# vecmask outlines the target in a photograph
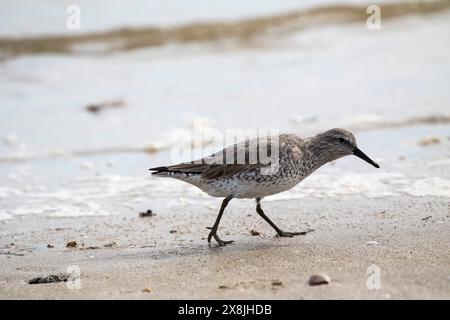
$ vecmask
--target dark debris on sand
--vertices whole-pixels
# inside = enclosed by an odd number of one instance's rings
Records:
[[[67,282],[67,281],[69,277],[67,274],[53,274],[48,276],[38,277],[34,278],[28,281],[28,284],[43,284],[52,283],[63,282]]]
[[[139,217],[143,218],[146,217],[151,217],[157,215],[151,211],[153,210],[148,209],[150,210],[144,211],[146,212],[141,212],[139,213]]]
[[[274,286],[281,286],[283,285],[282,281],[278,280],[273,280],[275,281],[272,281],[271,285]]]
[[[68,243],[67,241],[66,247],[69,248],[73,248],[77,247],[77,242],[75,241],[69,241]]]
[[[116,242],[112,241],[114,242],[108,243],[103,245],[104,248],[111,248],[116,246],[117,245]]]

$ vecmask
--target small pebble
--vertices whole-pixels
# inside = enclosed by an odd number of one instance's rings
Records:
[[[95,113],[99,112],[101,108],[97,105],[88,105],[90,106],[86,106],[86,110],[90,112]]]
[[[152,211],[153,210],[148,209],[150,210],[144,211],[146,212],[141,212],[139,213],[139,217],[151,217],[155,215]]]
[[[329,284],[331,281],[330,277],[328,275],[324,274],[316,274],[318,275],[314,275],[310,276],[308,283],[311,286],[321,285],[324,284]]]
[[[260,235],[260,232],[256,231],[257,230],[252,229],[250,233],[251,233],[252,236],[256,236]]]
[[[146,293],[150,293],[151,291],[151,289],[149,288],[146,288],[142,289],[142,292]]]
[[[51,244],[47,244],[47,248],[54,248],[54,245]]]
[[[272,286],[282,286],[283,285],[282,281],[278,280],[275,280],[272,282]]]
[[[171,230],[168,232],[173,233],[177,233],[177,230]]]
[[[380,244],[376,241],[368,241],[366,244],[366,245],[371,246],[379,245]]]
[[[110,242],[112,243],[108,243],[103,246],[103,247],[108,248],[114,247],[116,244],[115,242]]]

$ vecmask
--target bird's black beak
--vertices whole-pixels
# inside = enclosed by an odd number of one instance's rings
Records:
[[[356,146],[353,151],[353,154],[358,157],[362,159],[372,165],[377,168],[381,167],[371,159],[358,148]]]

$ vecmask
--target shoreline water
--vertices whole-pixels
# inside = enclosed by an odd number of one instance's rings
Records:
[[[0,198],[3,204],[0,210],[0,220],[24,216],[60,217],[77,216],[96,216],[119,215],[130,210],[143,210],[142,205],[151,201],[157,210],[170,208],[175,198],[178,204],[196,204],[210,206],[216,201],[195,187],[176,180],[153,177],[148,173],[148,168],[173,162],[169,153],[160,153],[159,158],[141,154],[110,154],[85,157],[66,156],[61,158],[52,158],[22,162],[10,162],[0,164],[1,173],[4,177],[0,190]],[[320,168],[291,190],[267,198],[266,201],[273,202],[280,200],[300,200],[312,197],[320,199],[337,198],[349,195],[363,195],[369,198],[393,198],[402,196],[425,197],[439,196],[445,199],[450,199],[450,181],[446,173],[450,164],[448,155],[449,137],[449,125],[434,125],[384,129],[363,132],[357,136],[359,146],[377,162],[381,165],[381,170],[375,170],[354,156],[344,158]],[[49,166],[53,168],[52,180],[48,179]],[[382,143],[389,139],[391,144]]]

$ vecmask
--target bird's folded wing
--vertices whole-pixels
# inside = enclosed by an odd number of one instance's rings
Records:
[[[261,163],[259,156],[259,149],[262,144],[267,145],[267,140],[262,140],[252,139],[228,147],[216,153],[202,159],[190,162],[170,166],[165,168],[168,171],[184,173],[196,173],[201,175],[205,179],[213,179],[224,178],[250,171],[263,167],[271,164],[270,159],[268,159],[267,163]],[[270,145],[268,145],[269,153],[270,151]]]
[[[227,164],[223,165],[212,165],[206,170],[202,173],[202,177],[206,179],[212,179],[225,178],[251,171],[261,166],[262,165],[240,164],[232,164],[228,165]]]
[[[194,173],[200,174],[202,178],[207,179],[213,179],[224,178],[250,171],[259,167],[262,165],[254,164],[206,164],[184,163],[181,164],[175,165],[168,167],[168,171],[174,172],[187,173]]]

